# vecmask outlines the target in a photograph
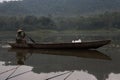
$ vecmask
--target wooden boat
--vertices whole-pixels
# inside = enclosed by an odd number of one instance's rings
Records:
[[[95,41],[87,42],[73,43],[28,43],[24,44],[12,43],[7,43],[13,48],[19,48],[34,49],[96,49],[105,45],[111,42],[111,40],[101,40],[99,41]]]

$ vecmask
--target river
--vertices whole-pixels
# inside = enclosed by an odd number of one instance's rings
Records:
[[[20,49],[11,49],[8,45],[2,44],[0,46],[0,80],[120,80],[120,49],[119,45],[110,46],[112,45],[110,45],[104,46],[96,50],[38,50]]]

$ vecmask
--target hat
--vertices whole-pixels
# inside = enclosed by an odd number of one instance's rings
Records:
[[[16,32],[22,32],[24,30],[20,29]]]

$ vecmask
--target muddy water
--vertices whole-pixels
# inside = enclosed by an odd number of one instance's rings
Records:
[[[34,50],[16,49],[10,49],[8,46],[4,45],[5,46],[0,45],[3,47],[0,47],[0,80],[10,79],[11,80],[47,80],[45,79],[52,80],[120,80],[120,51],[119,46],[110,47],[106,46],[103,47],[98,49],[97,51],[95,50]]]

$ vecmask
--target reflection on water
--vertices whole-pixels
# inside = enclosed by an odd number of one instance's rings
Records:
[[[103,53],[100,52],[95,50],[54,50],[40,50],[18,49],[1,49],[0,54],[0,73],[9,70],[11,71],[9,71],[3,74],[0,74],[0,78],[4,80],[5,79],[14,71],[16,72],[14,72],[9,78],[9,79],[14,80],[34,80],[32,79],[39,80],[47,80],[45,79],[54,80],[109,80],[120,79],[120,74],[119,76],[120,70],[120,65],[118,60],[120,60],[119,57],[119,50],[117,51],[111,52],[110,50],[112,49],[103,49],[102,51]],[[14,68],[18,67],[18,63],[20,66],[16,71],[14,69]],[[104,53],[104,52],[108,52],[109,53]],[[11,70],[12,68],[14,70]],[[114,56],[113,54],[114,52]]]
[[[17,63],[21,65],[22,65],[26,62],[24,61],[31,56],[33,55],[31,54],[44,54],[53,55],[68,56],[72,56],[86,58],[97,59],[110,60],[112,59],[108,56],[96,50],[52,50],[46,49],[48,50],[43,49],[39,50],[33,49],[34,50],[26,49],[11,49],[7,51],[11,52],[15,52],[16,53]]]

